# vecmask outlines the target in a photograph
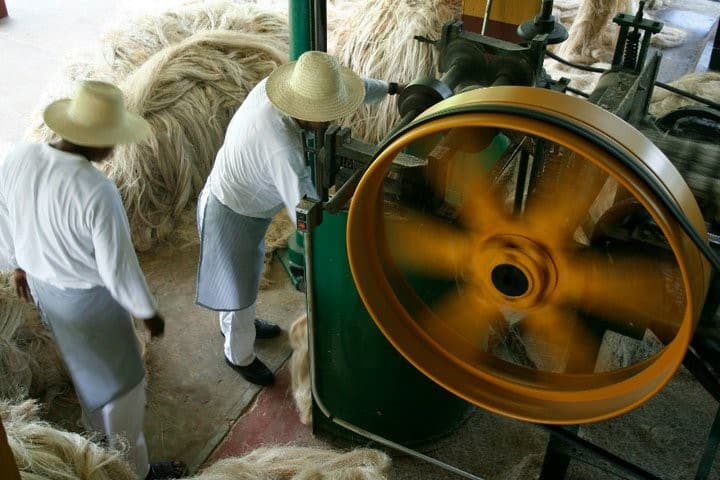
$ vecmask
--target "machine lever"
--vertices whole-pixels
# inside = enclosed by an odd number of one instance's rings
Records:
[[[337,191],[330,200],[324,203],[323,208],[330,213],[336,213],[345,207],[352,196],[360,180],[367,169],[367,166],[355,171],[351,176]]]
[[[415,38],[413,39],[422,43],[426,43],[434,45],[437,44],[437,40],[433,40],[425,36],[420,35],[416,35],[412,38]]]

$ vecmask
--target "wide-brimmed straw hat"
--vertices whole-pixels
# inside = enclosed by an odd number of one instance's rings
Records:
[[[116,86],[105,82],[88,80],[81,82],[73,99],[67,98],[55,101],[46,107],[43,114],[44,121],[48,127],[62,138],[77,145],[91,147],[107,147],[141,140],[151,133],[149,123],[139,116],[127,111],[124,106],[123,94]]]
[[[332,121],[353,113],[361,104],[365,94],[364,83],[360,77],[350,69],[340,65],[336,59],[326,53],[315,51],[309,51],[301,55],[297,61],[280,66],[269,77],[266,86],[267,95],[274,106],[287,115],[301,120],[323,122]]]

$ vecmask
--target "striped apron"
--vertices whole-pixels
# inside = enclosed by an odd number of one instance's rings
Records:
[[[248,217],[238,213],[223,204],[205,188],[198,203],[198,221],[200,241],[200,257],[197,278],[196,303],[211,310],[222,311],[232,311],[241,310],[251,305],[256,301],[264,260],[264,237],[272,219]]]
[[[84,408],[89,411],[94,411],[125,394],[135,387],[143,380],[145,371],[131,317],[127,311],[113,298],[105,287],[99,286],[88,289],[62,289],[28,276],[31,292],[44,322],[51,331],[74,384],[77,393]]]

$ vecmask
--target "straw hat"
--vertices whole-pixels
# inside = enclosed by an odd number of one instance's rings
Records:
[[[350,69],[339,65],[336,59],[325,53],[317,51],[309,51],[301,55],[297,61],[280,66],[269,77],[266,86],[267,95],[274,106],[287,115],[301,120],[323,122],[335,120],[354,112],[362,103],[365,93],[363,80]]]
[[[127,111],[124,106],[122,92],[114,85],[98,81],[82,81],[74,98],[57,100],[46,107],[43,116],[46,125],[63,139],[81,146],[94,147],[109,147],[117,144],[130,143],[146,138],[151,132],[149,124],[141,117]]]

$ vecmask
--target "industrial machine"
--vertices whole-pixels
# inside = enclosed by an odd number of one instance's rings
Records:
[[[575,436],[576,425],[613,418],[642,405],[665,386],[683,363],[719,402],[720,336],[715,316],[720,296],[720,146],[696,141],[720,133],[720,111],[716,104],[679,110],[657,120],[647,113],[661,56],[649,53],[650,38],[663,24],[643,18],[643,2],[636,15],[620,14],[614,20],[621,27],[612,64],[593,92],[578,92],[564,79],[551,78],[543,68],[548,44],[564,41],[568,34],[552,18],[552,1],[543,1],[539,14],[516,30],[525,41],[515,43],[468,31],[458,22],[447,24],[434,46],[440,50],[440,78],[420,78],[405,87],[397,104],[403,120],[379,146],[353,140],[351,131],[335,127],[315,134],[307,152],[314,171],[317,199],[305,199],[298,208],[298,228],[304,233],[315,429],[340,428],[439,464],[407,445],[431,441],[452,431],[473,405],[548,429],[552,435],[541,479],[562,478],[571,455],[629,478],[659,478]],[[628,364],[614,365],[598,359],[609,337],[644,341],[656,347]],[[696,478],[707,478],[720,431],[718,416]],[[480,478],[445,464],[441,465],[469,478]],[[336,241],[346,233],[346,245]]]

